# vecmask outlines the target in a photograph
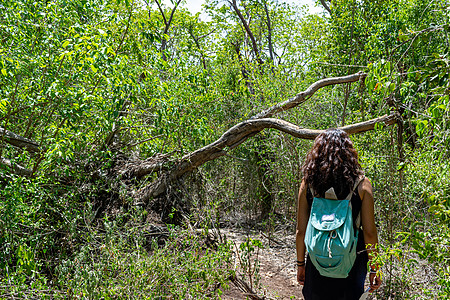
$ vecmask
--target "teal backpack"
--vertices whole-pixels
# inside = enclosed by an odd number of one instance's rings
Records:
[[[314,197],[305,236],[305,244],[311,261],[322,276],[337,278],[346,278],[348,275],[356,259],[356,246],[358,238],[358,230],[355,231],[352,214],[352,210],[351,199],[354,191],[359,184],[362,178],[358,178],[352,190],[344,200],[337,200],[334,189],[330,188],[325,194],[325,198]],[[359,214],[356,221],[356,228],[359,228],[360,218]],[[315,194],[311,187],[312,194]]]

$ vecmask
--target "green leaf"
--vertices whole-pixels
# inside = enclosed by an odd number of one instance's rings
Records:
[[[389,86],[389,90],[390,92],[394,92],[396,86],[395,83],[391,82]]]
[[[434,119],[440,119],[441,115],[441,112],[439,108],[437,107],[436,107],[432,109],[432,115]]]
[[[91,64],[90,67],[93,72],[96,73],[98,70],[95,66]]]
[[[0,109],[2,112],[6,112],[7,111],[6,108],[9,103],[10,102],[6,99],[4,99],[0,101]]]
[[[7,75],[6,69],[3,69],[2,67],[1,72],[4,76],[8,76]]]
[[[389,74],[390,72],[391,74],[392,68],[390,61],[389,61],[387,62],[386,63],[386,68]]]

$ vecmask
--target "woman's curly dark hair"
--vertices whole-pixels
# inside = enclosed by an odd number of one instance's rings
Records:
[[[339,199],[345,198],[353,186],[357,178],[364,174],[358,161],[358,155],[347,133],[339,129],[329,129],[316,137],[314,144],[307,156],[302,169],[305,181],[308,186],[312,187],[317,194],[323,196],[330,187],[333,187]]]

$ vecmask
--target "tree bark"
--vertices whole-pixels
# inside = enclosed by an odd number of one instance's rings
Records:
[[[298,94],[294,97],[287,100],[253,116],[251,119],[257,119],[270,117],[277,113],[293,108],[306,101],[311,96],[319,89],[326,86],[331,85],[354,82],[366,78],[367,74],[360,72],[342,77],[326,78],[318,81],[314,83],[309,87],[305,91]]]
[[[298,138],[311,140],[325,130],[305,129],[283,120],[271,118],[262,118],[264,119],[249,120],[239,123],[228,130],[216,141],[183,157],[167,172],[150,185],[139,191],[139,196],[144,201],[163,195],[169,184],[180,178],[187,173],[195,169],[205,163],[227,154],[227,151],[234,149],[248,139],[265,129],[276,129]],[[346,126],[339,128],[350,134],[360,133],[374,129],[376,123],[381,123],[388,125],[395,124],[398,116],[396,112],[391,114],[367,121]],[[158,167],[152,168],[147,165],[147,169],[150,173]],[[140,172],[141,176],[144,173]]]
[[[37,142],[31,140],[16,134],[10,131],[0,128],[0,139],[2,139],[6,142],[14,146],[21,148],[23,148],[30,152],[36,153],[41,151],[41,148]]]
[[[2,157],[0,157],[0,168],[8,170],[12,173],[16,175],[22,176],[26,176],[28,177],[32,176],[33,172],[32,170],[28,169],[25,168],[17,164],[12,163],[11,161]]]

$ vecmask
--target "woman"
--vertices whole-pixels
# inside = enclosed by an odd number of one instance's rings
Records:
[[[296,238],[297,262],[297,280],[303,287],[303,295],[305,300],[333,299],[358,300],[364,291],[364,282],[366,277],[368,261],[370,269],[370,292],[378,289],[381,283],[381,278],[377,275],[378,265],[372,261],[378,240],[374,217],[374,203],[371,182],[363,176],[357,153],[347,133],[338,129],[329,129],[322,133],[316,138],[312,149],[308,154],[302,169],[304,177],[299,191]],[[356,260],[347,278],[330,278],[321,275],[309,259],[305,259],[306,249],[304,239],[313,198],[312,191],[319,197],[324,197],[325,192],[332,187],[338,199],[344,199],[358,181],[360,181],[351,198],[353,219],[355,226],[359,222],[355,221],[360,213],[362,229],[357,227],[359,231]]]

